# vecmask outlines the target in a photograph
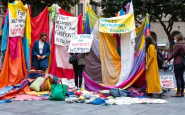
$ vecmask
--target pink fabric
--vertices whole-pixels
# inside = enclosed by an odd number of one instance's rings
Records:
[[[47,100],[49,98],[47,97],[43,97],[35,96],[24,94],[20,95],[17,95],[15,99],[14,100],[24,101],[29,100]]]
[[[19,54],[17,44],[18,44],[18,40],[19,42],[21,38],[19,37],[11,37],[13,38],[9,38],[9,44],[10,42],[9,49],[10,47],[9,53],[12,60],[16,58],[16,56],[17,58]]]

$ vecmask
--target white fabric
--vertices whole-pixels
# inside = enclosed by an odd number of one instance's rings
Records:
[[[121,45],[121,71],[118,83],[116,84],[119,85],[123,82],[128,78],[133,67],[134,60],[135,44],[135,40],[136,34],[135,30],[129,33],[123,34],[121,36],[121,41],[120,39]],[[130,8],[128,13],[134,13],[132,1],[130,4]]]
[[[57,67],[59,67],[65,69],[73,69],[73,66],[69,63],[69,59],[70,55],[68,52],[68,48],[63,46],[56,45],[56,53],[55,51],[56,55],[56,59]]]
[[[131,39],[131,33],[125,33],[127,34],[122,34],[121,37],[121,71],[118,83],[116,84],[119,85],[126,80],[126,79],[130,74],[131,71],[133,67],[134,57],[134,45]]]
[[[44,42],[41,42],[39,39],[39,53],[42,54],[44,46]]]
[[[92,49],[97,57],[100,58],[100,51],[99,38],[99,32],[98,27],[99,29],[98,25],[99,21],[97,20],[93,30],[91,34],[93,35],[93,40]]]

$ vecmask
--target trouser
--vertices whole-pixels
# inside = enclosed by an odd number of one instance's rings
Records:
[[[45,72],[46,70],[46,68],[40,66],[40,62],[39,61],[39,66],[35,68],[37,70],[41,70]]]
[[[75,86],[81,88],[82,82],[82,75],[84,67],[84,65],[78,65],[78,61],[77,63],[74,63],[73,66],[74,71],[75,75]]]
[[[184,76],[183,78],[184,69],[183,64],[176,64],[178,65],[174,65],[174,70],[176,81],[177,87],[177,91],[183,93],[184,91]]]

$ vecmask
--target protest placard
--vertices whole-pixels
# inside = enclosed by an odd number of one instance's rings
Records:
[[[76,35],[72,37],[69,47],[68,52],[71,53],[85,53],[90,52],[91,45],[93,40],[93,35],[87,34],[83,34],[79,35]]]
[[[163,88],[174,88],[175,86],[174,85],[174,81],[173,76],[161,76],[161,84]]]
[[[109,18],[100,18],[99,21],[99,31],[105,33],[127,33],[132,31],[135,30],[135,25],[134,14],[125,14],[127,15],[117,17]]]
[[[58,14],[56,14],[55,23],[55,44],[63,46],[68,46],[70,41],[72,37],[73,36],[78,33],[77,32],[78,19],[77,17],[65,16]]]
[[[24,37],[25,28],[26,18],[26,12],[23,11],[19,9],[14,9],[16,13],[16,16],[13,16],[11,11],[9,9],[9,37],[16,37],[21,36],[19,37]]]

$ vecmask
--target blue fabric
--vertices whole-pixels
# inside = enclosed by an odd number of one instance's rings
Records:
[[[99,104],[104,105],[105,105],[105,100],[109,100],[107,98],[103,99],[102,98],[98,98],[91,103],[94,105],[101,105]]]
[[[73,95],[75,95],[74,92],[72,92],[66,91],[66,96]]]
[[[38,40],[36,41],[35,41],[33,46],[32,53],[32,66],[36,67],[34,68],[39,68],[39,66],[45,68],[49,67],[48,66],[48,61],[50,53],[50,48],[49,43],[45,42],[44,45],[42,54],[39,53],[39,40]],[[44,56],[45,54],[46,58],[42,60],[38,60],[37,55]]]
[[[123,16],[125,13],[122,8],[120,11],[120,16]]]
[[[84,34],[90,34],[91,32],[89,24],[90,26],[89,21],[88,11],[86,14],[86,19],[84,31]]]
[[[8,92],[12,90],[14,88],[11,86],[5,86],[4,88],[0,90],[0,96],[1,96]]]
[[[27,77],[32,79],[36,79],[34,78],[45,76],[43,74],[37,73],[30,73]]]
[[[29,51],[30,53],[29,42],[28,40],[25,36],[22,40],[23,50],[24,48],[24,53],[26,64],[28,70],[30,70],[31,66],[30,68],[30,56]]]
[[[2,53],[1,51],[2,55],[2,57],[1,62],[2,60],[2,64],[3,66],[4,58],[5,54],[8,41],[9,29],[9,25],[8,27],[9,21],[8,14],[6,14],[6,15],[3,28],[2,29],[2,42],[1,49]]]
[[[0,104],[9,103],[13,101],[10,100],[0,100]]]

